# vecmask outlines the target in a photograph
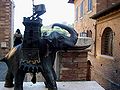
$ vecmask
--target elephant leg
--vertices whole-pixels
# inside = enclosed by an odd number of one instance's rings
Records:
[[[55,72],[54,68],[51,69],[52,71],[55,82],[57,80],[57,76]],[[44,83],[46,88],[48,88],[48,85],[46,81]]]
[[[25,75],[25,72],[21,70],[18,70],[15,75],[15,81],[14,90],[23,90],[23,83]]]
[[[14,87],[13,80],[14,77],[12,72],[8,69],[8,71],[6,75],[5,81],[5,85],[4,86],[8,88]]]
[[[54,77],[54,79],[57,80],[57,76],[55,71],[53,67],[54,65],[56,54],[57,51],[53,50],[55,51],[51,51],[53,52],[48,56],[52,57],[49,59],[49,61],[52,65],[51,68],[52,66],[52,70]]]
[[[55,82],[57,80],[57,76],[55,71],[53,67],[52,69],[52,72],[54,76]]]
[[[49,90],[57,90],[57,86],[56,81],[54,77],[53,68],[50,64],[51,63],[44,62],[42,65],[42,71],[41,72],[46,81],[45,84],[48,89]]]
[[[54,68],[52,71],[55,82],[57,80],[57,76],[54,70]],[[50,87],[49,86],[47,82],[45,81],[44,83],[46,88]]]

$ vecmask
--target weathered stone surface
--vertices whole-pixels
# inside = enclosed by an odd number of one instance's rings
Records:
[[[77,42],[76,45],[77,46],[83,46],[92,45],[93,41],[92,38],[88,37],[79,37]]]
[[[57,82],[58,86],[58,90],[106,90],[100,86],[97,82],[93,81],[80,81],[82,82],[78,81],[74,81],[76,82]],[[46,88],[45,87],[43,82],[38,82],[35,84],[30,83],[32,82],[24,82],[24,90],[49,90]],[[10,88],[8,89],[9,88],[4,88],[4,84],[3,86],[4,82],[0,82],[0,87],[1,85],[0,90],[14,90],[12,89],[14,88]]]

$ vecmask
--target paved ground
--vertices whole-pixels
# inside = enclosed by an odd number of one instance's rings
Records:
[[[1,62],[0,63],[0,81],[4,81],[5,79],[6,74],[7,70],[7,65],[5,63]]]
[[[99,84],[94,81],[74,81],[76,82],[72,81],[74,82],[57,82],[58,88],[58,90],[106,90],[99,85]],[[25,82],[24,85],[24,90],[47,90],[49,89],[45,88],[43,82],[38,82],[35,84],[30,83],[32,82]],[[13,88],[7,89],[9,88],[4,88],[4,82],[0,82],[0,90],[13,90]]]

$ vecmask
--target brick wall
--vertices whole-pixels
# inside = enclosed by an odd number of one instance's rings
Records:
[[[91,16],[104,9],[109,7],[114,4],[118,2],[120,2],[120,0],[92,0],[92,10],[90,11],[88,11],[88,0],[79,0],[75,0],[74,6],[75,4],[74,12],[75,10],[75,17],[76,15],[76,9],[78,6],[78,20],[74,22],[76,31],[78,32],[78,34],[81,32],[89,30],[93,31],[92,32],[92,36],[94,40],[94,38],[95,32],[94,34],[95,31],[94,26],[96,22],[95,20],[89,18],[91,17]],[[83,9],[84,14],[82,18],[80,16],[80,5],[82,1],[83,1],[84,6]]]
[[[92,32],[92,37],[94,42],[95,40],[94,46],[93,44],[93,48],[90,53],[89,51],[88,58],[91,62],[92,66],[91,75],[91,80],[95,80],[107,90],[120,90],[117,88],[120,88],[120,54],[119,56],[120,50],[119,51],[120,45],[120,38],[119,40],[120,34],[120,12],[119,10],[117,14],[114,12],[111,14],[103,17],[99,19],[100,23],[99,21],[97,25],[95,20],[91,20],[89,17],[101,10],[105,9],[105,8],[109,7],[115,3],[120,2],[120,0],[92,0],[93,2],[93,11],[88,13],[86,12],[82,19],[80,19],[76,22],[75,23],[75,27],[78,33],[82,31],[91,30]],[[113,31],[114,32],[113,47],[113,53],[114,53],[112,58],[108,56],[101,55],[101,37],[103,32],[106,27],[110,27]],[[75,10],[77,6],[79,6],[82,0],[78,0],[74,3],[75,5]],[[83,0],[86,1],[88,0]],[[86,4],[85,7],[87,6]]]
[[[9,51],[11,43],[11,17],[12,11],[11,6],[12,8],[12,4],[11,0],[0,0],[0,56],[3,56]],[[1,42],[2,42],[6,43],[6,47],[4,48],[1,47]]]
[[[120,34],[120,30],[119,32],[120,26],[120,11],[115,11],[113,12],[112,12],[107,15],[100,18],[97,23],[97,30],[96,51],[96,55],[98,56],[94,57],[90,56],[90,58],[89,58],[91,61],[93,66],[94,66],[92,78],[102,85],[106,90],[119,90],[120,88],[120,53],[119,55],[120,51],[119,49],[120,47],[120,38],[119,40]],[[113,39],[113,56],[103,55],[101,53],[101,41],[102,43],[101,39],[104,31],[107,27],[112,28],[110,29],[114,32]]]
[[[69,50],[71,51],[65,52],[59,52],[59,80],[64,80],[62,81],[70,80],[68,81],[73,80],[79,80],[84,81],[89,79],[88,75],[90,75],[86,72],[88,72],[87,55],[87,51],[80,52]]]
[[[97,0],[97,9],[96,9],[98,13],[100,10],[102,10],[109,7],[114,4],[120,2],[120,0]]]
[[[93,7],[91,11],[88,11],[88,0],[80,0],[76,0],[74,4],[75,4],[75,10],[73,11],[76,11],[77,6],[78,8],[78,19],[79,20],[75,21],[74,25],[75,23],[75,28],[79,35],[81,31],[82,32],[88,30],[92,30],[94,34],[94,30],[93,25],[95,22],[96,21],[89,18],[89,17],[96,13],[96,3],[95,5],[96,1],[97,0],[92,0],[93,5],[92,3],[93,6],[91,7]],[[80,6],[82,1],[83,1],[83,10],[84,14],[83,17],[80,17]],[[76,12],[75,13],[76,15]]]

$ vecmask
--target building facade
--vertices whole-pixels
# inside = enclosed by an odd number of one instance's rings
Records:
[[[97,20],[97,24],[96,29],[97,31],[96,36],[96,57],[89,56],[89,59],[93,60],[97,60],[98,61],[94,62],[94,72],[97,74],[93,74],[93,77],[103,86],[108,90],[119,90],[120,88],[120,69],[120,54],[119,56],[120,50],[119,51],[120,43],[119,45],[120,41],[119,39],[120,35],[120,30],[119,32],[120,26],[120,3],[118,3],[92,16],[93,19]]]
[[[9,0],[0,0],[0,57],[4,56],[11,48],[13,45],[12,46],[13,42],[13,31],[14,27],[13,29],[14,24],[13,26],[14,22],[14,5],[13,1]]]
[[[120,30],[119,32],[120,24],[120,4],[119,6],[120,1],[118,0],[69,0],[69,3],[74,3],[75,11],[75,20],[74,25],[75,23],[75,28],[79,34],[80,36],[84,36],[83,34],[83,31],[86,35],[85,36],[91,37],[92,37],[94,42],[92,50],[90,51],[88,55],[88,59],[91,63],[92,66],[91,71],[91,80],[95,80],[102,86],[107,90],[119,90],[120,88],[120,75],[119,77],[120,71],[120,64],[119,45],[119,36]],[[100,12],[101,13],[103,14],[101,15]],[[101,16],[100,16],[99,16],[100,13]]]

